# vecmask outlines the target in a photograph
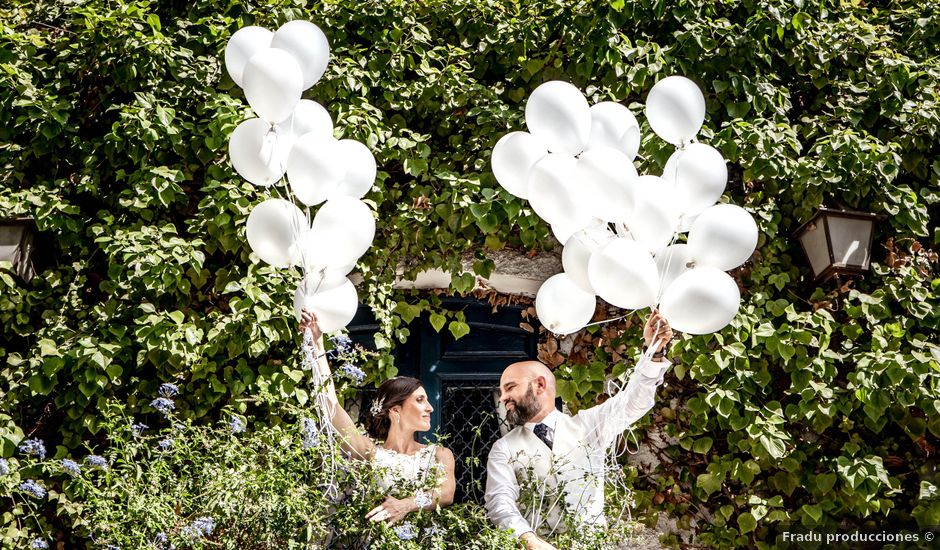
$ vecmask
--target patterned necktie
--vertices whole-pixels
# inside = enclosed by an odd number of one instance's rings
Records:
[[[534,426],[533,431],[536,436],[541,440],[552,450],[553,445],[552,436],[552,430],[546,425],[542,423],[539,423]]]

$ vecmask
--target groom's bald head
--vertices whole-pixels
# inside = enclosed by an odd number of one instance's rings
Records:
[[[556,384],[554,375],[548,367],[539,361],[524,361],[511,364],[504,371],[500,380],[501,399],[510,413],[507,417],[514,423],[523,423],[543,417],[554,408],[556,392]]]
[[[529,360],[510,364],[504,371],[501,378],[501,384],[507,380],[518,380],[522,379],[535,380],[539,378],[543,379],[546,388],[550,390],[553,395],[553,400],[556,386],[554,374],[548,367],[539,361]]]

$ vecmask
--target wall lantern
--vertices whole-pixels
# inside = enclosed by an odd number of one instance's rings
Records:
[[[34,264],[34,253],[36,237],[36,225],[32,218],[25,217],[23,218],[0,218],[0,267],[8,267],[18,276],[27,282],[35,276],[37,271]]]
[[[854,275],[866,272],[870,265],[874,225],[876,221],[885,217],[873,214],[820,207],[814,215],[794,233],[809,260],[816,281],[824,281],[834,276],[847,274]]]

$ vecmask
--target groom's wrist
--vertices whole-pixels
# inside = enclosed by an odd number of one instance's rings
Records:
[[[654,352],[651,357],[653,361],[661,361],[665,358],[666,354],[669,350],[671,342],[666,342],[662,347],[662,348]],[[644,345],[643,352],[646,353],[649,348],[649,344]]]

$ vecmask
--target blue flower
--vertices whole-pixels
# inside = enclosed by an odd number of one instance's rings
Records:
[[[345,363],[340,367],[340,371],[350,378],[352,378],[357,384],[361,383],[364,379],[366,375],[364,371],[354,365],[350,363]]]
[[[414,498],[414,502],[417,507],[423,509],[428,508],[433,502],[428,492],[426,491],[420,490],[415,493]]]
[[[434,525],[433,523],[431,527],[427,528],[426,532],[428,536],[432,536],[433,537],[442,534],[442,533],[441,529],[435,524]]]
[[[245,422],[240,418],[236,416],[232,415],[229,424],[229,426],[233,434],[241,433],[245,431],[246,427]]]
[[[168,543],[168,539],[167,535],[163,532],[158,532],[154,539],[153,544],[158,546],[162,546]]]
[[[175,384],[169,383],[165,383],[160,386],[158,391],[161,396],[166,398],[170,398],[174,397],[179,394],[179,389]]]
[[[352,349],[353,343],[350,338],[343,334],[338,334],[332,335],[329,338],[335,350],[342,354],[349,353]]]
[[[44,459],[46,455],[46,449],[42,440],[37,438],[24,441],[19,447],[20,452],[24,453],[24,454],[37,456],[40,460]]]
[[[188,526],[183,529],[183,534],[191,539],[201,538],[202,537],[211,535],[215,525],[214,519],[210,517],[200,517],[195,520]]]
[[[416,537],[413,525],[409,522],[406,522],[395,528],[394,529],[395,534],[402,540],[410,540]]]
[[[108,470],[108,463],[106,459],[100,456],[94,455],[90,455],[85,458],[85,461],[93,467],[103,470]]]
[[[174,442],[172,438],[165,438],[157,443],[157,448],[162,451],[169,451],[172,447]]]
[[[175,409],[175,403],[171,400],[165,397],[161,397],[153,400],[149,405],[161,412],[165,416],[167,416],[169,411]]]
[[[10,472],[8,461],[5,459],[0,458],[0,476],[5,476],[9,474]]]
[[[74,476],[79,475],[81,470],[79,464],[74,461],[70,459],[63,459],[61,462],[63,469],[71,475]]]
[[[32,549],[48,549],[49,547],[48,543],[44,539],[36,538],[31,542],[30,547]]]
[[[18,486],[20,490],[28,493],[36,498],[44,498],[47,493],[45,489],[39,485],[32,479],[28,479],[26,482],[22,483]]]
[[[131,430],[135,436],[141,436],[145,430],[150,427],[142,423],[136,423],[131,425]]]
[[[319,430],[315,421],[309,418],[302,418],[302,432],[304,437],[303,442],[303,448],[308,449],[315,447],[318,445]]]

